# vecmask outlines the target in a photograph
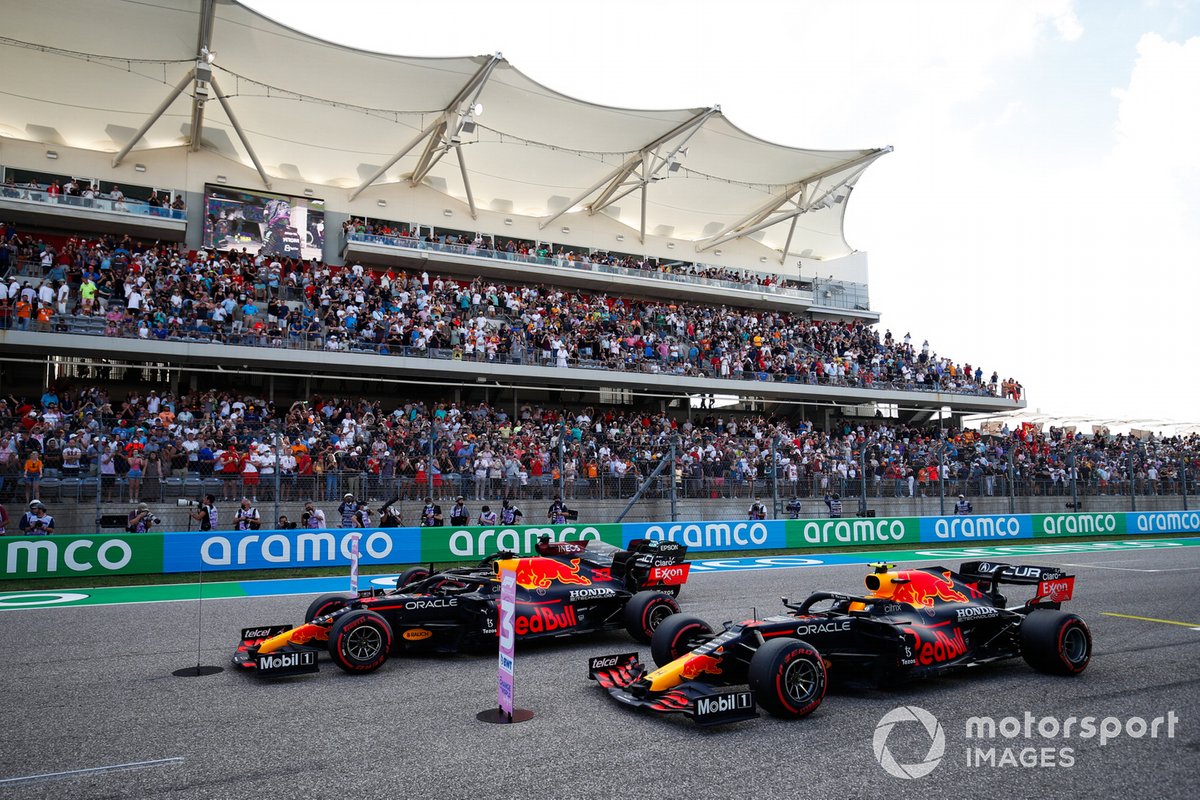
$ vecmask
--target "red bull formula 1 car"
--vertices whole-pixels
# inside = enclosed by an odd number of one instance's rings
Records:
[[[588,673],[618,702],[641,710],[682,714],[701,724],[733,722],[757,716],[756,705],[779,717],[803,717],[821,705],[830,678],[849,686],[877,687],[935,675],[948,670],[1021,657],[1036,670],[1055,675],[1077,675],[1087,667],[1093,650],[1090,631],[1082,619],[1059,609],[1073,594],[1074,578],[1055,568],[969,561],[956,572],[940,567],[896,570],[893,565],[877,564],[864,581],[869,594],[858,596],[818,591],[798,605],[783,601],[789,613],[726,625],[717,633],[700,618],[679,614],[664,621],[652,636],[651,653],[657,669],[648,669],[634,653],[591,658]],[[1034,598],[1011,608],[999,589],[1005,584],[1037,586]],[[749,692],[724,688],[748,684]]]
[[[401,652],[439,653],[496,649],[500,570],[513,570],[517,583],[514,629],[518,640],[558,637],[624,627],[639,642],[648,643],[661,621],[680,611],[674,598],[687,579],[686,546],[670,541],[636,540],[627,551],[596,540],[552,542],[543,537],[533,557],[518,557],[510,552],[498,552],[474,566],[436,572],[416,566],[399,576],[395,590],[376,589],[317,597],[308,607],[304,624],[297,626],[262,626],[244,629],[233,659],[235,665],[263,676],[285,676],[318,671],[318,655],[326,650],[338,666],[349,673],[367,673],[379,668],[391,655]]]

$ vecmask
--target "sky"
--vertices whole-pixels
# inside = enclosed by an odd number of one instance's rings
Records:
[[[718,104],[729,119],[755,136],[796,147],[843,149],[891,145],[896,149],[865,171],[846,213],[845,233],[851,246],[869,255],[871,307],[881,314],[880,328],[928,341],[937,353],[1021,380],[1031,409],[1045,414],[1200,422],[1199,324],[1192,315],[1200,296],[1200,8],[1198,0],[973,0],[714,2],[700,0],[585,3],[458,0],[451,14],[430,16],[410,4],[384,1],[245,0],[247,5],[293,28],[347,45],[408,55],[476,55],[498,52],[532,78],[563,93],[597,103],[636,108],[689,108]]]

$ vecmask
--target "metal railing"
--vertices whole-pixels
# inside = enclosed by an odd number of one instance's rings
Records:
[[[624,350],[617,356],[596,357],[572,354],[563,360],[539,347],[522,345],[488,354],[467,353],[462,346],[438,348],[406,345],[401,341],[374,342],[352,337],[344,332],[320,332],[255,329],[256,317],[236,327],[215,329],[207,323],[175,330],[168,326],[150,327],[145,338],[189,344],[219,344],[268,348],[284,351],[327,351],[504,365],[550,367],[638,373],[722,380],[745,380],[769,383],[915,392],[932,392],[970,396],[996,396],[983,385],[951,386],[943,382],[891,381],[874,378],[868,371],[843,377],[789,374],[785,371],[742,371],[739,363],[733,365],[729,375],[724,375],[706,359],[646,357],[642,349]],[[61,315],[48,322],[0,318],[0,327],[44,333],[63,333],[134,339],[142,339],[134,322],[109,323],[104,316]],[[800,360],[820,356],[811,352]]]
[[[420,238],[350,232],[345,235],[346,241],[373,244],[416,252],[436,252],[468,257],[553,267],[584,272],[678,283],[751,293],[758,293],[792,298],[820,305],[845,308],[867,308],[867,285],[829,279],[793,286],[779,284],[763,285],[749,281],[741,282],[682,272],[671,272],[653,268],[639,269],[593,261],[586,252],[572,257],[530,255],[478,246],[426,241]],[[702,268],[713,266],[697,263]]]
[[[9,200],[39,203],[86,211],[103,211],[141,217],[156,217],[182,221],[186,221],[187,211],[183,209],[175,209],[168,206],[153,206],[146,202],[127,198],[118,200],[100,196],[89,198],[67,195],[63,193],[54,194],[39,188],[8,185],[0,185],[0,200]]]

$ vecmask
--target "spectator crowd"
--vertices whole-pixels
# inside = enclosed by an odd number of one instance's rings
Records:
[[[0,273],[15,260],[37,263],[45,276],[40,282],[16,277],[0,282],[0,325],[44,331],[71,331],[84,319],[102,322],[104,336],[365,352],[497,362],[637,371],[677,375],[1004,396],[1020,400],[1022,389],[1017,381],[938,354],[926,341],[917,347],[909,334],[899,337],[861,321],[816,320],[805,314],[599,294],[532,284],[504,284],[479,277],[468,281],[421,272],[375,271],[358,264],[342,267],[241,253],[190,252],[173,245],[144,246],[128,237],[73,238],[56,245],[0,227]]]
[[[1182,467],[1188,464],[1190,492],[1200,460],[1200,435],[1143,441],[1129,436],[1095,436],[1030,426],[988,434],[973,430],[917,428],[885,421],[836,423],[830,430],[817,430],[810,421],[782,416],[718,414],[707,409],[692,417],[608,408],[559,408],[525,405],[511,411],[497,406],[411,400],[388,405],[366,398],[317,397],[280,406],[261,398],[212,390],[179,396],[151,389],[114,398],[103,385],[49,386],[41,397],[8,396],[0,401],[0,499],[27,504],[40,499],[43,479],[93,479],[101,501],[136,504],[161,498],[169,480],[198,479],[213,489],[213,502],[311,501],[315,503],[417,501],[430,496],[494,502],[553,497],[561,483],[568,498],[625,498],[672,450],[677,458],[675,484],[684,497],[754,496],[777,479],[781,496],[856,495],[865,481],[871,496],[938,496],[940,482],[949,482],[948,492],[984,496],[1008,494],[1067,494],[1073,478],[1080,494],[1124,494],[1132,477],[1141,493],[1179,493]],[[347,508],[327,509],[330,518],[346,520]]]

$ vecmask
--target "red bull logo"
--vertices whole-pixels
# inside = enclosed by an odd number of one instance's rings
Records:
[[[950,602],[968,602],[968,597],[956,589],[949,571],[938,574],[922,570],[905,570],[905,571],[873,575],[868,576],[867,584],[873,591],[874,596],[884,598],[918,607],[930,607],[937,601]]]
[[[681,678],[687,680],[694,679],[705,673],[710,674],[722,674],[721,663],[717,658],[707,655],[692,655],[683,666],[681,672]]]
[[[918,664],[925,666],[953,661],[965,655],[967,650],[961,629],[954,627],[948,633],[943,629],[911,628],[907,629],[916,637],[915,659]]]
[[[517,613],[514,623],[515,632],[519,636],[551,632],[570,629],[577,625],[577,620],[574,608],[570,605],[564,608],[542,606],[533,608],[532,614]],[[522,609],[526,608],[526,604],[519,604]]]
[[[516,581],[519,586],[530,589],[547,589],[554,583],[577,585],[591,585],[591,580],[579,574],[580,559],[571,559],[569,565],[553,559],[540,557],[532,557],[520,559],[515,570]]]

